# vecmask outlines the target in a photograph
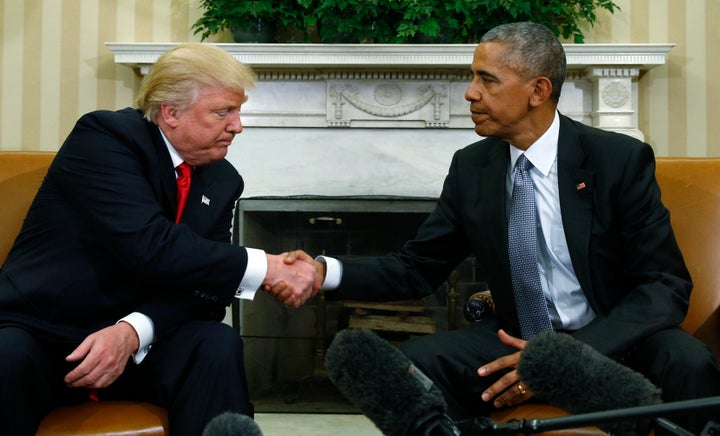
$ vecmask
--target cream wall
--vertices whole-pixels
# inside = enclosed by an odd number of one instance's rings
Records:
[[[0,150],[56,150],[80,114],[97,108],[116,109],[131,105],[140,78],[126,66],[115,64],[104,42],[175,42],[200,40],[189,28],[201,14],[197,0],[0,0]],[[720,107],[715,103],[720,96],[717,80],[720,76],[720,0],[615,0],[622,10],[612,15],[600,10],[595,27],[586,31],[586,42],[675,43],[666,65],[652,69],[639,79],[640,97],[639,127],[660,156],[720,156]]]

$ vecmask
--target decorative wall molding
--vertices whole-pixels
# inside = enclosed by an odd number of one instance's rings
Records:
[[[464,95],[471,78],[470,66],[475,45],[267,44],[218,44],[237,59],[253,67],[259,77],[256,87],[248,91],[249,99],[243,106],[241,117],[245,129],[228,151],[228,158],[243,176],[245,183],[243,198],[303,196],[388,196],[433,198],[439,195],[452,155],[456,150],[478,140]],[[643,134],[638,128],[638,77],[644,71],[664,64],[672,44],[565,44],[569,72],[559,103],[559,112],[584,123],[642,138]],[[133,44],[107,43],[116,61],[145,75],[160,55],[176,44]]]
[[[267,101],[251,98],[244,108],[245,125],[263,127],[309,127],[466,128],[471,127],[463,94],[471,76],[469,70],[475,44],[217,44],[238,60],[253,67],[259,75],[258,92],[285,98]],[[637,128],[637,92],[636,81],[641,71],[663,65],[673,44],[565,44],[569,72],[560,106],[561,111],[579,120],[602,128],[620,131],[642,139],[644,135]],[[107,47],[114,53],[116,63],[124,64],[145,75],[158,58],[177,43],[106,43]],[[400,97],[396,102],[377,101],[377,94],[391,91]],[[294,111],[288,109],[287,100],[303,104]]]
[[[438,67],[468,69],[471,62],[475,44],[215,44],[227,51],[240,61],[259,69],[312,68],[337,68],[358,67],[404,69]],[[575,68],[600,65],[630,66],[645,69],[664,64],[668,53],[675,44],[564,44],[568,66]],[[115,62],[139,69],[141,74],[145,74],[159,56],[178,43],[131,43],[109,42],[105,45],[115,54]]]

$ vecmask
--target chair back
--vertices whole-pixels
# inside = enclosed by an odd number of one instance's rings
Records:
[[[687,330],[711,346],[720,356],[720,273],[720,158],[657,158],[656,176],[661,189],[662,200],[671,213],[671,222],[677,239],[694,284],[688,315],[682,325]]]
[[[6,151],[0,153],[0,198],[2,202],[0,209],[0,256],[0,265],[4,262],[21,227],[30,205],[55,155],[55,152],[22,152]]]

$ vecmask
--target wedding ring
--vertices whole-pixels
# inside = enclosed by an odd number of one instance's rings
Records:
[[[518,382],[517,387],[519,391],[521,396],[525,396],[526,392],[526,390],[524,386]]]

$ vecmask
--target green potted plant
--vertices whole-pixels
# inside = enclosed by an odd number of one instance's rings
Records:
[[[192,26],[196,34],[201,32],[203,39],[224,29],[238,29],[248,25],[269,28],[275,26],[283,32],[273,32],[278,42],[316,42],[374,43],[474,43],[488,30],[498,24],[515,21],[533,21],[544,24],[560,37],[579,43],[585,41],[581,26],[583,22],[593,25],[597,9],[605,9],[611,13],[620,8],[611,0],[323,0],[247,1],[229,0],[204,0],[200,3],[205,10],[204,15]],[[319,36],[312,37],[309,29],[315,29]],[[303,37],[296,37],[299,31]]]
[[[196,21],[191,28],[195,34],[200,33],[203,41],[212,35],[228,29],[232,32],[235,42],[276,42],[276,36],[279,31],[288,38],[296,38],[299,31],[307,39],[305,20],[311,17],[308,8],[312,0],[256,0],[252,1],[234,0],[202,0],[200,4],[204,11],[203,16]]]
[[[611,0],[512,0],[501,1],[495,0],[400,0],[403,15],[396,28],[398,38],[410,42],[441,43],[476,43],[484,33],[499,24],[518,21],[533,21],[545,25],[559,37],[578,43],[584,42],[584,36],[580,27],[583,22],[593,25],[596,19],[595,10],[604,9],[611,13],[620,8]],[[335,0],[323,0],[338,3],[342,2]]]

